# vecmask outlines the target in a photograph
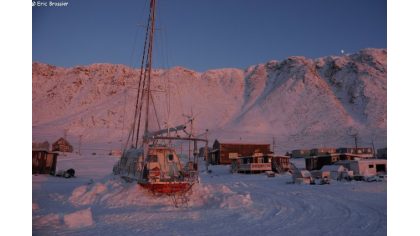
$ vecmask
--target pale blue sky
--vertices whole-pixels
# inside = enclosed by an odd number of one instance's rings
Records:
[[[200,71],[214,68],[233,67],[242,68],[272,60],[279,60],[296,55],[314,58],[329,55],[338,55],[342,49],[350,53],[368,47],[387,48],[387,29],[386,0],[158,0],[158,30],[156,35],[154,67],[162,67],[181,66]],[[145,23],[147,5],[145,0],[68,0],[69,7],[33,7],[33,37],[33,60],[65,67],[95,63],[115,63],[138,67],[144,36],[144,28],[137,25]]]

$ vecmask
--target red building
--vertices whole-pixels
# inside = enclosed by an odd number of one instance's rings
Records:
[[[270,148],[270,144],[256,144],[234,143],[222,143],[215,139],[212,150],[209,155],[210,159],[210,164],[217,165],[221,164],[222,165],[227,165],[231,164],[231,159],[228,157],[238,157],[251,156],[255,153],[269,154],[271,153]]]

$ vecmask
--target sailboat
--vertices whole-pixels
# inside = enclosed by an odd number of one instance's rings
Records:
[[[125,149],[120,159],[113,168],[113,173],[120,176],[130,182],[135,181],[142,187],[156,194],[165,194],[169,195],[188,193],[194,184],[198,182],[198,157],[197,142],[205,142],[205,154],[207,157],[208,143],[207,139],[199,138],[195,137],[192,132],[187,132],[187,124],[151,131],[150,125],[153,114],[158,118],[152,92],[152,68],[153,42],[155,30],[156,0],[150,0],[149,16],[147,21],[146,32],[143,54],[141,62],[140,75],[137,91],[137,95],[134,112],[134,120],[129,133]],[[177,154],[172,146],[173,142],[181,142],[183,141],[194,142],[194,158],[186,163],[182,163],[181,158]],[[187,135],[185,137],[178,135],[181,131]],[[143,126],[143,133],[141,136],[141,129]],[[192,126],[192,120],[189,121]]]

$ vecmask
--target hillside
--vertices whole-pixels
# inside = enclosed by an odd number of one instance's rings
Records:
[[[197,133],[201,133],[206,128],[210,130],[210,139],[219,138],[223,140],[254,142],[271,142],[275,136],[276,152],[280,153],[297,148],[308,148],[316,146],[334,146],[353,145],[353,140],[348,134],[359,132],[359,145],[371,145],[372,139],[376,147],[386,147],[387,101],[387,49],[365,49],[355,54],[311,59],[300,57],[291,57],[281,61],[270,61],[264,64],[255,65],[243,70],[234,68],[211,70],[201,73],[180,67],[175,67],[165,70],[154,70],[153,75],[156,108],[162,123],[166,122],[173,126],[184,123],[186,119],[182,114],[190,114],[192,110],[197,116],[196,123]],[[75,144],[81,139],[85,147],[120,147],[128,133],[128,128],[132,121],[137,79],[140,70],[121,65],[101,64],[65,68],[34,62],[32,66],[33,70],[32,101],[33,141],[47,140],[51,142],[66,132],[68,139]],[[170,101],[170,116],[168,116],[168,101]],[[165,93],[158,91],[170,91],[169,96]]]

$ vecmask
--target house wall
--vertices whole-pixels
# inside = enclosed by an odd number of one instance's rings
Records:
[[[386,160],[381,160],[375,159],[377,160],[368,160],[358,161],[358,174],[361,175],[366,176],[370,176],[377,175],[377,165],[385,165],[385,174],[387,171],[387,164]]]
[[[306,170],[310,171],[313,170],[317,170],[318,164],[318,158],[312,157],[307,157],[309,158],[305,158],[305,164]]]
[[[73,152],[73,148],[71,144],[63,138],[58,139],[56,142],[52,144],[52,151],[67,152]]]
[[[32,151],[32,174],[48,174],[55,173],[56,169],[57,157],[58,156],[56,153],[52,153],[45,151]]]
[[[255,152],[259,152],[265,154],[271,153],[270,152],[270,144],[228,144],[220,143],[216,140],[213,146],[213,150],[215,150],[212,154],[212,164],[218,164],[227,165],[231,164],[231,159],[229,159],[229,154],[232,153],[237,153],[239,157],[240,156],[252,156]]]
[[[272,159],[272,161],[273,169],[276,170],[276,166],[280,168],[281,170],[278,171],[286,171],[290,170],[290,158],[286,156],[274,156]]]

